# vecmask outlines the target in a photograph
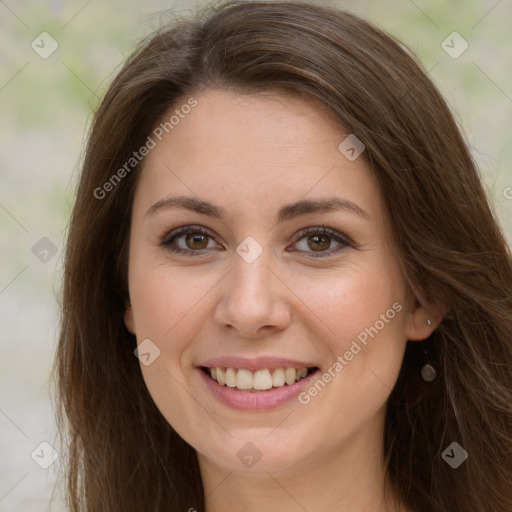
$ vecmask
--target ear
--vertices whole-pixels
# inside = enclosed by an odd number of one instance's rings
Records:
[[[405,334],[408,340],[415,341],[419,341],[428,338],[441,322],[444,316],[442,312],[445,309],[439,304],[433,304],[423,305],[415,294],[411,290],[408,301]]]
[[[132,307],[130,303],[128,303],[125,308],[124,317],[124,322],[126,327],[131,334],[135,335],[135,325]]]

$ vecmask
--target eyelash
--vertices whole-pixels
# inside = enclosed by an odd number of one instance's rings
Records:
[[[314,228],[306,228],[298,233],[297,237],[294,244],[303,238],[318,235],[327,235],[332,239],[341,245],[334,250],[320,251],[315,254],[314,252],[310,253],[311,257],[326,257],[339,252],[347,247],[354,247],[354,245],[349,239],[338,232],[324,226]],[[184,235],[191,233],[198,233],[214,239],[211,233],[200,226],[186,226],[170,232],[165,235],[161,241],[160,245],[172,252],[189,256],[199,256],[209,249],[195,250],[188,250],[172,246],[172,242]],[[295,251],[287,251],[290,252],[297,252]]]

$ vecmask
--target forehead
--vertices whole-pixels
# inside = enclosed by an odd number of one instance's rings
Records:
[[[336,120],[326,106],[316,99],[306,100],[277,93],[242,95],[224,91],[207,91],[192,97],[196,104],[192,109],[181,107],[191,103],[189,96],[177,101],[164,117],[158,137],[152,136],[156,145],[147,155],[135,199],[149,206],[167,194],[195,195],[235,210],[248,205],[256,211],[291,200],[337,194],[366,204],[369,209],[379,208],[379,189],[363,155],[352,162],[337,148],[349,134]],[[173,115],[172,123],[165,124]]]

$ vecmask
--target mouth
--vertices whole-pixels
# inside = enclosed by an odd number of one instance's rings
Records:
[[[233,390],[257,393],[266,392],[276,389],[289,387],[306,378],[320,369],[317,367],[307,367],[297,368],[291,367],[269,368],[263,368],[253,371],[241,368],[223,367],[209,367],[203,366],[199,368],[208,378],[214,381],[219,385],[226,388],[232,388]]]

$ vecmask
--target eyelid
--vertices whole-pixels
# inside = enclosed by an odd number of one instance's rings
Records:
[[[327,257],[331,255],[336,254],[346,247],[351,247],[356,248],[356,244],[348,237],[335,229],[329,228],[322,224],[317,226],[312,226],[299,230],[294,236],[294,242],[291,244],[294,245],[304,237],[324,234],[329,236],[342,246],[334,250],[313,252],[296,250],[291,250],[287,247],[285,250],[289,252],[305,253],[313,257]],[[196,256],[204,255],[206,251],[212,249],[190,250],[170,246],[173,240],[189,233],[200,233],[209,237],[217,243],[216,236],[209,229],[199,225],[186,225],[174,229],[166,233],[162,238],[159,244],[174,253]]]
[[[295,241],[291,244],[293,245],[297,244],[301,239],[308,236],[323,235],[327,235],[341,245],[334,249],[330,249],[326,251],[301,251],[287,248],[286,251],[289,252],[305,253],[309,257],[318,258],[327,257],[338,254],[344,249],[348,247],[356,248],[356,246],[349,237],[338,231],[323,225],[305,228],[299,231],[294,237]]]
[[[198,232],[205,235],[209,236],[213,239],[215,239],[215,235],[208,229],[203,226],[199,225],[186,225],[179,227],[166,232],[162,238],[162,243],[165,244],[167,240],[178,237],[184,234],[190,233],[194,233]]]
[[[301,229],[294,237],[296,242],[305,236],[312,236],[316,234],[325,234],[330,236],[335,239],[348,245],[355,245],[353,241],[349,237],[342,233],[334,229],[327,227],[324,224],[316,226]]]
[[[173,253],[182,254],[189,256],[200,256],[205,254],[205,249],[198,251],[189,250],[171,246],[171,242],[177,238],[190,233],[200,233],[207,236],[218,243],[216,240],[216,236],[208,229],[199,225],[186,225],[174,229],[165,233],[158,245],[162,246]]]

